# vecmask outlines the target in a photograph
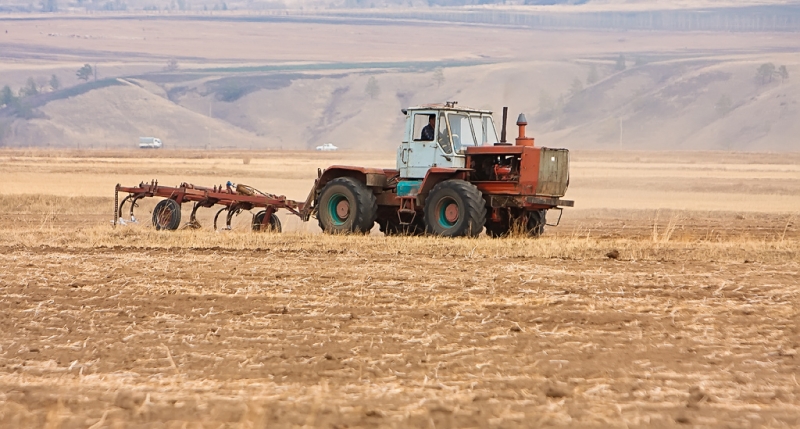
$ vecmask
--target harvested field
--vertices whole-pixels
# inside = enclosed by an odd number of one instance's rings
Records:
[[[800,422],[800,386],[797,379],[800,259],[799,205],[791,191],[800,179],[792,164],[763,154],[717,157],[702,155],[576,153],[569,196],[579,208],[564,212],[563,224],[538,239],[453,239],[323,235],[290,223],[285,234],[219,233],[207,229],[158,232],[147,224],[147,206],[141,207],[142,224],[110,229],[114,168],[134,170],[144,180],[197,171],[198,185],[231,179],[302,199],[318,166],[336,162],[391,166],[391,154],[376,155],[374,164],[359,154],[253,154],[246,165],[239,154],[194,160],[183,157],[146,159],[61,153],[0,152],[0,177],[6,185],[0,195],[0,309],[0,427],[105,428],[424,427],[796,427]],[[783,210],[764,204],[740,208],[725,180],[747,180],[756,170],[771,175],[752,198],[783,202]],[[681,192],[708,205],[699,211],[676,206],[669,192]],[[614,207],[629,190],[639,190],[639,208]],[[284,182],[271,179],[283,169],[296,173]],[[202,171],[208,161],[223,173]]]

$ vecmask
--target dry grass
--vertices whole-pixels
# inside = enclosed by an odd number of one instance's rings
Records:
[[[538,426],[587,427],[670,425],[683,421],[711,427],[768,419],[770,427],[790,427],[800,411],[794,378],[796,347],[790,334],[797,301],[796,280],[800,261],[797,240],[730,240],[725,242],[595,238],[581,235],[536,239],[458,239],[231,233],[200,231],[156,232],[149,228],[41,228],[5,230],[0,245],[6,255],[0,264],[7,329],[1,334],[0,383],[10,387],[0,408],[0,424],[15,426],[143,426],[192,424],[207,427],[319,426],[450,427],[528,427],[532,418]],[[611,248],[620,251],[617,260],[604,256]]]
[[[151,202],[140,207],[141,224],[111,228],[111,186],[97,197],[18,194],[0,194],[0,304],[4,329],[0,333],[0,427],[116,428],[407,427],[672,427],[683,423],[698,427],[795,427],[800,419],[800,391],[796,375],[800,236],[794,213],[603,209],[566,211],[562,226],[547,229],[543,238],[445,239],[432,237],[330,236],[309,232],[283,218],[290,231],[282,234],[246,232],[247,219],[230,232],[211,232],[205,217],[203,230],[155,231],[148,223]],[[53,179],[49,169],[68,166],[68,160],[41,161],[24,158],[33,165],[32,188]],[[245,169],[264,168],[264,158],[254,154],[249,165],[238,155],[215,160]],[[283,158],[284,169],[324,160],[315,154],[306,159]],[[85,169],[88,182],[108,173],[95,173],[105,161],[91,160]],[[121,166],[136,166],[133,161],[117,160]],[[74,188],[50,187],[64,193]]]

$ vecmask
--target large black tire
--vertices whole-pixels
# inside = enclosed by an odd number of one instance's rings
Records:
[[[175,230],[179,227],[181,218],[181,206],[175,200],[169,199],[165,199],[157,203],[153,211],[152,222],[156,230]]]
[[[480,191],[472,184],[462,180],[453,179],[438,183],[425,199],[424,218],[427,230],[431,234],[448,237],[468,236],[475,237],[483,231],[486,215],[485,202]]]
[[[280,233],[282,230],[282,226],[280,220],[274,212],[271,216],[269,220],[268,225],[262,225],[264,217],[267,211],[263,210],[254,215],[252,225],[252,231],[271,231]]]
[[[532,237],[537,237],[543,234],[546,221],[546,210],[536,210],[512,215],[509,220],[505,217],[498,222],[491,222],[488,218],[486,225],[486,232],[488,236],[496,238],[516,234],[523,234]]]
[[[379,219],[378,222],[382,233],[387,236],[419,236],[425,234],[425,226],[421,219],[422,216],[418,215],[411,224],[402,224],[396,219]]]
[[[491,237],[496,238],[502,237],[508,235],[510,230],[510,226],[509,221],[505,220],[506,221],[494,222],[487,222],[485,226],[487,235]]]
[[[362,183],[350,177],[342,177],[331,180],[322,190],[319,199],[317,215],[320,228],[327,233],[368,233],[374,225],[377,215],[377,203],[373,192]]]

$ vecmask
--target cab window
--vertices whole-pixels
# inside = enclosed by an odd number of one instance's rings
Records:
[[[456,151],[460,151],[462,147],[469,146],[474,146],[476,145],[474,136],[472,130],[470,116],[465,114],[450,113],[448,117],[452,138],[453,146]]]
[[[447,126],[447,122],[444,114],[442,112],[439,117],[438,144],[444,153],[451,154],[452,152],[452,143],[450,137],[450,133]]]
[[[431,117],[435,118],[435,115],[426,113],[414,113],[413,130],[413,141],[433,141],[435,138],[435,128],[431,128],[430,130],[426,130],[426,128],[429,124]]]
[[[475,134],[477,145],[485,145],[495,143],[499,141],[497,137],[493,122],[490,116],[484,115],[479,116],[475,115],[476,116],[471,116],[472,126]]]
[[[499,142],[495,127],[491,116],[483,116],[482,119],[484,127],[485,132],[484,133],[484,140],[482,144],[491,144]]]

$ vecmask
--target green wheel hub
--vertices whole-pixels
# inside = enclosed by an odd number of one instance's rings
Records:
[[[443,198],[438,205],[438,217],[440,225],[446,228],[452,228],[458,222],[459,216],[459,208],[457,202],[452,198]]]
[[[345,195],[339,194],[335,194],[329,200],[327,209],[333,223],[338,226],[343,225],[347,220],[350,214],[350,204]]]

